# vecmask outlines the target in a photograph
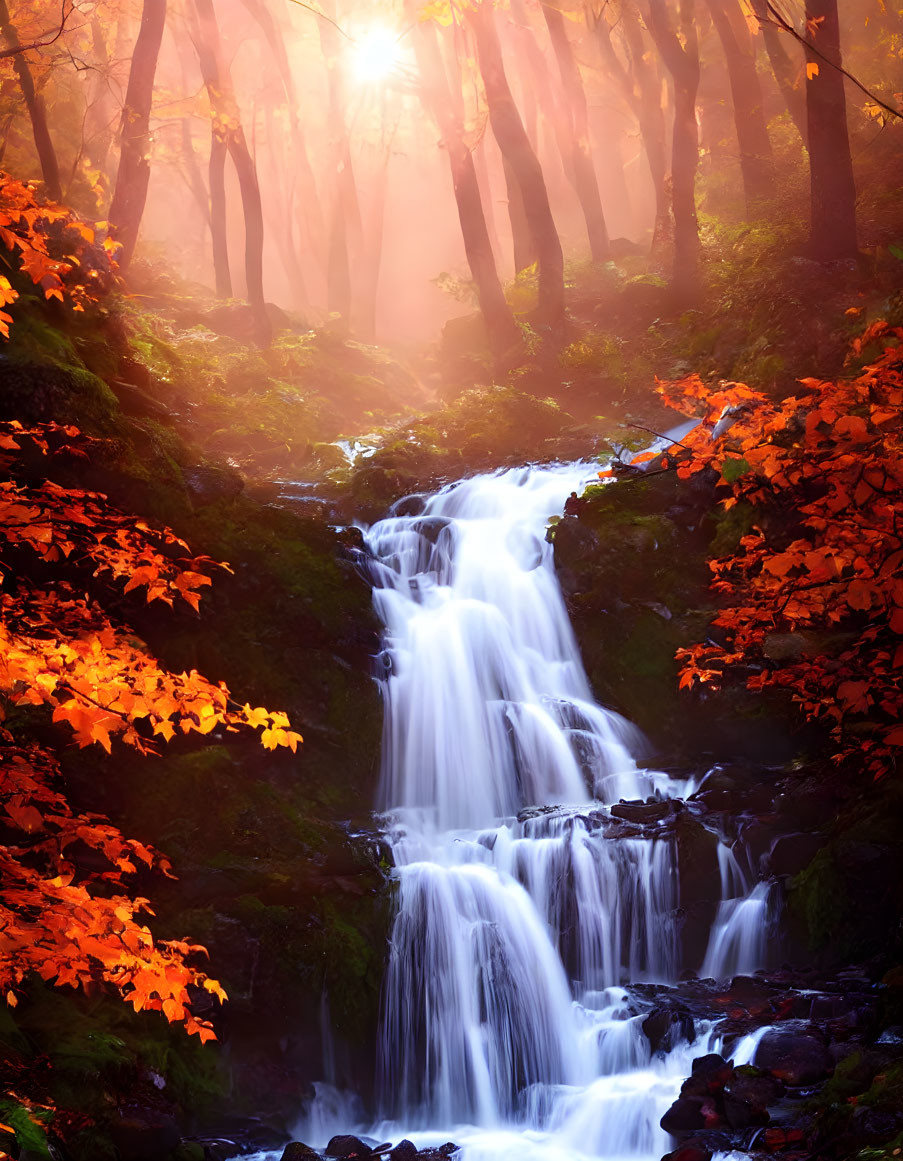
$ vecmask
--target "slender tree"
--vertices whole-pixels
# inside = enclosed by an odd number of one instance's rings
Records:
[[[132,259],[146,202],[150,173],[150,118],[155,74],[165,25],[167,0],[144,0],[140,28],[133,51],[125,103],[122,111],[119,166],[108,218],[117,230],[117,239],[121,244],[118,260],[121,269],[126,270]]]
[[[811,189],[810,243],[813,256],[822,261],[855,257],[858,253],[856,219],[856,192],[848,130],[840,38],[837,0],[806,0],[807,72],[807,115]]]
[[[524,210],[536,250],[539,270],[538,320],[554,331],[559,331],[564,324],[565,310],[562,248],[552,215],[541,166],[526,133],[507,80],[492,9],[487,0],[482,0],[466,14],[475,35],[480,71],[488,103],[490,123],[501,152],[516,176],[523,200]]]
[[[674,242],[672,287],[679,302],[688,303],[695,299],[699,290],[700,247],[695,194],[695,181],[699,157],[698,134],[695,105],[700,73],[698,41],[695,18],[695,0],[678,0],[677,28],[672,22],[666,0],[648,0],[648,28],[673,79],[674,97],[674,114],[671,175]]]
[[[775,79],[788,111],[805,144],[807,142],[808,132],[805,91],[802,86],[802,79],[805,75],[804,60],[797,45],[793,47],[799,55],[796,61],[788,50],[780,29],[768,11],[768,0],[751,0],[754,13],[762,30],[766,50]]]
[[[564,17],[561,11],[546,0],[542,0],[542,9],[558,65],[565,94],[571,168],[574,185],[585,221],[593,261],[605,261],[609,256],[609,238],[591,150],[586,95],[573,47],[567,35]]]
[[[602,57],[636,118],[653,186],[655,201],[655,224],[653,233],[652,250],[655,255],[670,245],[672,233],[671,222],[671,207],[667,182],[667,149],[665,116],[662,104],[662,79],[632,0],[628,0],[617,9],[617,26],[623,38],[626,63],[621,59],[613,44],[612,27],[607,18],[607,7],[594,16],[594,25]]]
[[[195,42],[203,78],[213,113],[213,135],[211,151],[211,213],[214,237],[214,257],[216,262],[217,236],[225,247],[225,198],[222,180],[226,152],[232,160],[238,180],[245,226],[245,272],[249,304],[253,311],[257,341],[263,345],[270,341],[272,332],[263,292],[263,253],[264,231],[261,199],[256,168],[246,140],[229,68],[224,58],[220,35],[212,0],[193,0],[197,23]]]
[[[741,172],[748,214],[753,217],[762,210],[763,204],[773,197],[775,192],[774,160],[764,112],[762,92],[756,67],[755,47],[743,14],[736,0],[708,0],[708,7],[726,58],[738,144]]]
[[[436,119],[449,160],[456,204],[465,250],[491,349],[497,365],[505,366],[521,347],[521,336],[503,292],[498,275],[483,207],[473,154],[465,138],[460,86],[449,79],[436,40],[434,28],[429,23],[418,21],[414,26],[414,45],[425,103]]]
[[[56,152],[50,133],[43,96],[37,91],[33,75],[17,30],[11,19],[7,0],[0,0],[0,34],[7,46],[12,52],[12,62],[31,122],[34,141],[46,193],[53,201],[61,201],[62,195],[59,166]]]

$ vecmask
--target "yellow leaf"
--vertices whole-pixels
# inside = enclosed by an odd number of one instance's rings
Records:
[[[819,66],[817,62],[807,62],[806,71],[807,80],[812,80],[815,76],[819,75]]]

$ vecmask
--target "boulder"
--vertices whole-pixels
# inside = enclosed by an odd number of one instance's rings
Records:
[[[694,1140],[688,1140],[683,1143],[675,1150],[665,1155],[661,1161],[711,1161],[712,1151],[703,1144]]]
[[[367,1157],[371,1155],[373,1151],[371,1147],[363,1142],[360,1138],[350,1135],[338,1135],[331,1138],[324,1151],[326,1156],[338,1158]]]
[[[642,1028],[653,1053],[672,1051],[680,1042],[691,1042],[695,1034],[695,1026],[692,1016],[685,1010],[662,1007],[653,1010],[643,1021]]]
[[[671,1135],[679,1136],[706,1128],[706,1118],[703,1111],[703,1100],[699,1098],[681,1096],[675,1101],[662,1118],[660,1123],[662,1128]]]
[[[795,876],[805,869],[815,857],[824,844],[824,840],[821,836],[811,833],[793,833],[776,838],[769,855],[769,865],[772,874],[779,876]]]
[[[651,824],[664,820],[677,812],[682,806],[678,800],[663,800],[650,802],[621,802],[611,807],[611,814],[615,817],[641,824]]]
[[[418,1154],[416,1146],[409,1139],[403,1139],[392,1150],[390,1154],[392,1161],[414,1161]]]
[[[769,1073],[792,1087],[814,1084],[825,1079],[832,1072],[833,1063],[830,1053],[822,1041],[809,1032],[786,1029],[776,1029],[766,1033],[759,1045],[754,1060],[756,1067]]]
[[[306,1144],[296,1141],[291,1141],[286,1145],[281,1157],[281,1161],[320,1161],[320,1154]]]
[[[231,468],[217,465],[198,465],[183,469],[183,478],[192,503],[194,507],[204,507],[221,500],[232,501],[240,494],[244,486],[244,480],[240,473]]]

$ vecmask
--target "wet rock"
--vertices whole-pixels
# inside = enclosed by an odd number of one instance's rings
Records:
[[[784,1094],[784,1084],[775,1077],[744,1066],[734,1071],[726,1089],[730,1096],[746,1103],[756,1109],[764,1110],[777,1101]]]
[[[238,471],[227,467],[215,465],[199,465],[183,470],[183,478],[192,503],[196,507],[204,507],[221,500],[230,501],[235,499],[241,492],[244,486],[244,480]]]
[[[681,808],[681,804],[676,800],[664,800],[653,802],[621,802],[611,807],[611,814],[615,817],[628,821],[641,824],[654,823],[665,819],[676,813]]]
[[[754,1060],[755,1065],[793,1087],[816,1083],[825,1079],[832,1070],[833,1062],[826,1046],[813,1034],[800,1031],[776,1029],[765,1034],[759,1045]]]
[[[118,1117],[110,1124],[110,1136],[116,1148],[120,1161],[149,1161],[153,1158],[167,1154],[178,1145],[181,1139],[181,1132],[174,1117],[157,1109],[133,1106],[120,1109]]]
[[[324,1151],[326,1156],[339,1158],[356,1157],[366,1157],[371,1155],[373,1151],[371,1147],[363,1142],[360,1138],[349,1135],[338,1135],[331,1138]]]
[[[392,506],[391,515],[401,517],[407,517],[420,515],[424,510],[426,503],[426,495],[422,493],[417,493],[403,497]]]
[[[680,1042],[691,1042],[695,1034],[695,1026],[691,1014],[683,1009],[659,1008],[650,1013],[643,1022],[642,1027],[643,1032],[649,1042],[652,1053],[672,1051]]]
[[[703,1098],[710,1095],[721,1093],[732,1075],[732,1065],[719,1055],[713,1053],[693,1060],[691,1076],[683,1083],[680,1095],[693,1098]]]
[[[820,835],[809,833],[794,833],[780,837],[774,842],[769,855],[769,865],[772,874],[779,876],[794,876],[800,873],[812,860],[824,844],[824,840]]]
[[[320,1154],[306,1144],[296,1141],[291,1141],[286,1145],[281,1157],[281,1161],[320,1161]]]
[[[661,1161],[710,1161],[713,1152],[703,1144],[691,1140],[685,1142],[676,1149],[663,1157]]]
[[[434,545],[437,541],[442,531],[452,523],[448,518],[437,516],[431,516],[417,521],[411,526],[413,530]]]
[[[699,1098],[681,1096],[672,1105],[664,1115],[660,1122],[662,1129],[674,1136],[680,1136],[706,1127],[706,1118],[703,1111],[703,1100]]]
[[[409,1139],[402,1139],[392,1150],[390,1154],[392,1161],[413,1161],[419,1155],[416,1147]]]

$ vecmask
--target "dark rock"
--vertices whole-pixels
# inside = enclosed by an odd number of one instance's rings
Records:
[[[291,1141],[286,1145],[281,1157],[281,1161],[320,1161],[320,1154],[306,1144],[296,1141]]]
[[[882,1109],[863,1106],[855,1109],[853,1114],[852,1123],[857,1142],[866,1143],[877,1143],[887,1141],[896,1136],[903,1127],[903,1112],[898,1110]]]
[[[404,517],[420,515],[424,511],[426,500],[426,496],[420,492],[404,497],[397,501],[392,507],[391,513],[393,516]]]
[[[810,1033],[792,1030],[775,1029],[764,1036],[758,1047],[754,1060],[756,1067],[764,1070],[793,1087],[816,1083],[826,1078],[831,1073],[833,1062],[827,1048],[818,1038]]]
[[[431,543],[435,544],[441,533],[451,522],[448,518],[437,516],[432,516],[417,521],[412,525],[412,529]]]
[[[698,1130],[706,1127],[706,1118],[703,1112],[703,1101],[699,1098],[681,1096],[675,1101],[662,1118],[660,1124],[665,1131],[673,1135],[677,1136]]]
[[[675,1150],[665,1155],[661,1161],[710,1161],[713,1152],[703,1144],[694,1140],[687,1140]]]
[[[746,1066],[740,1069],[735,1070],[727,1086],[727,1092],[733,1097],[743,1101],[757,1109],[763,1110],[778,1100],[784,1094],[784,1084],[775,1077],[764,1073],[756,1075],[755,1071]]]
[[[692,1016],[684,1009],[659,1008],[650,1013],[643,1022],[642,1029],[648,1040],[653,1053],[671,1051],[681,1042],[691,1042],[695,1034],[695,1026]]]
[[[621,802],[611,807],[611,814],[616,817],[637,823],[646,824],[660,821],[674,814],[679,806],[676,800],[664,800],[657,802],[646,803],[638,802]]]
[[[191,501],[195,507],[203,507],[221,500],[232,501],[240,494],[244,486],[243,477],[235,469],[216,465],[199,465],[189,468],[183,469],[183,476]]]
[[[811,833],[795,833],[779,837],[774,843],[769,854],[769,865],[772,874],[779,876],[794,876],[800,873],[812,860],[824,844],[822,837]]]
[[[123,412],[129,415],[166,421],[173,421],[174,413],[166,404],[155,398],[142,388],[134,384],[120,380],[112,380],[109,384],[120,405]]]
[[[416,1146],[409,1139],[404,1139],[395,1146],[390,1155],[392,1161],[414,1161],[418,1154]]]
[[[726,1094],[723,1103],[725,1120],[732,1130],[742,1130],[755,1125],[763,1125],[769,1123],[770,1117],[766,1109],[758,1107],[731,1094]]]
[[[181,1139],[181,1132],[174,1117],[157,1109],[137,1107],[119,1109],[119,1116],[110,1123],[110,1136],[121,1161],[146,1161],[167,1154],[178,1145]]]
[[[364,1157],[372,1155],[372,1149],[359,1138],[351,1135],[337,1135],[330,1140],[324,1151],[326,1156],[339,1158],[354,1157]]]

